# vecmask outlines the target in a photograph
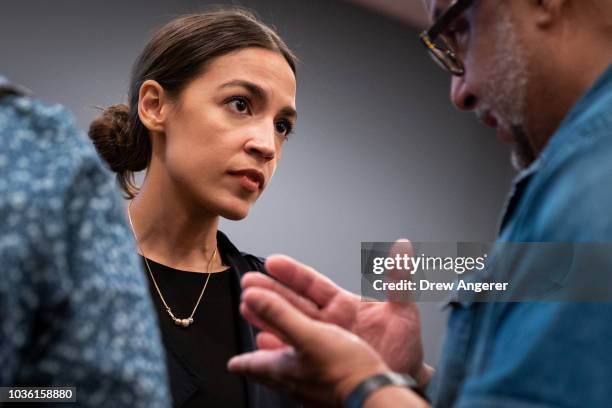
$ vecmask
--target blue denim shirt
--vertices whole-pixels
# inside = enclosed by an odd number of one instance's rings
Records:
[[[90,142],[76,129],[70,112],[58,105],[48,105],[23,94],[23,88],[16,87],[0,76],[0,386],[76,386],[77,405],[87,407],[166,407],[170,405],[166,369],[155,314],[113,177],[103,166]]]
[[[428,390],[435,407],[612,407],[612,303],[582,302],[530,302],[502,303],[452,302],[446,341],[436,374]],[[519,242],[612,243],[612,66],[573,108],[537,160],[517,177],[500,228],[499,242]],[[530,268],[524,262],[520,268]],[[590,271],[583,271],[587,279]]]

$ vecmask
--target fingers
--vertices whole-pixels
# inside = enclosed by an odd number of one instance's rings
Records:
[[[310,300],[320,307],[324,307],[341,289],[330,280],[310,267],[284,255],[272,255],[266,259],[265,266],[271,276],[272,276],[290,289]]]
[[[239,310],[242,316],[253,325],[264,331],[268,332],[272,332],[273,329],[270,327],[262,320],[259,317],[256,313],[252,311],[246,303],[242,302],[239,307]],[[282,336],[274,335],[283,341]]]
[[[280,349],[288,346],[280,339],[280,338],[273,334],[269,332],[264,332],[257,333],[256,340],[257,348],[261,350],[269,350]]]
[[[243,292],[242,297],[241,311],[247,320],[263,329],[271,332],[286,341],[289,345],[293,345],[299,349],[306,344],[312,333],[316,333],[318,323],[309,318],[294,307],[282,297],[271,291],[260,288],[248,288]]]
[[[285,390],[293,397],[305,401],[313,401],[313,407],[337,406],[333,392],[327,385],[319,382],[317,377],[314,383],[303,376],[303,372],[299,364],[298,358],[294,350],[289,347],[284,350],[264,350],[242,354],[230,359],[227,366],[229,371],[236,374],[243,375],[272,388]]]
[[[289,381],[293,378],[293,374],[297,369],[297,358],[292,348],[286,348],[282,350],[263,350],[242,354],[231,358],[228,362],[227,367],[230,372],[249,376],[261,382],[276,384],[282,384]]]
[[[406,254],[409,256],[413,256],[413,248],[410,240],[406,239],[398,239],[391,248],[389,256],[393,257],[397,254],[401,255]]]
[[[276,280],[259,272],[251,272],[244,275],[241,280],[241,284],[244,290],[250,287],[259,287],[271,290],[279,294],[280,295],[301,311],[310,317],[315,319],[319,319],[319,308],[314,302],[299,295]]]
[[[413,255],[413,248],[411,243],[409,240],[401,239],[396,241],[390,248],[388,256],[391,258],[395,258],[398,256],[402,259],[406,256],[411,258]],[[386,276],[392,280],[398,281],[401,279],[410,279],[411,275],[412,267],[412,262],[400,262],[401,268],[393,268],[388,271]]]

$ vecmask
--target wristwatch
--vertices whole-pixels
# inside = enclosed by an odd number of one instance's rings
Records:
[[[429,401],[425,393],[419,388],[415,379],[409,375],[392,372],[387,372],[369,377],[363,381],[353,389],[346,399],[344,405],[345,408],[362,408],[365,401],[371,394],[383,387],[392,385],[408,388],[427,401]]]

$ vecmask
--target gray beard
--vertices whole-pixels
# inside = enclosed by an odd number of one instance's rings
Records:
[[[535,159],[535,155],[529,143],[524,124],[525,120],[524,115],[526,104],[528,76],[527,61],[527,51],[516,34],[512,20],[504,10],[499,10],[500,16],[496,28],[495,39],[497,46],[487,71],[487,79],[484,83],[483,90],[483,97],[485,104],[493,107],[498,117],[498,126],[504,126],[512,132],[515,144],[512,148],[511,159],[513,167],[519,171],[529,166]]]
[[[511,162],[514,168],[518,171],[520,171],[526,168],[535,161],[536,157],[524,131],[523,126],[512,126],[512,133],[515,140],[515,144],[512,149],[511,156]]]

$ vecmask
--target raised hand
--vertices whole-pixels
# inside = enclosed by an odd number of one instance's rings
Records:
[[[308,266],[286,256],[276,255],[268,258],[266,265],[268,272],[274,279],[259,273],[250,273],[245,275],[242,280],[243,289],[264,288],[275,292],[309,317],[322,322],[333,323],[350,331],[365,340],[377,351],[392,370],[411,374],[422,386],[428,382],[431,369],[423,363],[423,355],[418,308],[413,302],[364,302],[360,297],[337,286],[329,279]],[[282,341],[267,333],[257,340],[260,348],[275,348],[282,347]],[[269,332],[269,327],[252,312],[247,304],[242,303],[241,310],[244,316],[258,326]],[[397,241],[391,253],[408,253],[412,256],[412,249],[409,241]]]
[[[352,389],[369,376],[389,371],[382,359],[369,345],[353,334],[335,325],[314,320],[299,311],[276,293],[263,288],[247,288],[243,293],[241,308],[249,310],[249,318],[258,324],[267,327],[270,332],[262,332],[258,337],[258,342],[266,344],[263,350],[248,353],[232,358],[228,364],[228,369],[232,372],[249,376],[255,380],[276,388],[283,388],[295,397],[314,407],[333,407],[340,406]],[[286,344],[278,342],[278,338],[283,338]]]

